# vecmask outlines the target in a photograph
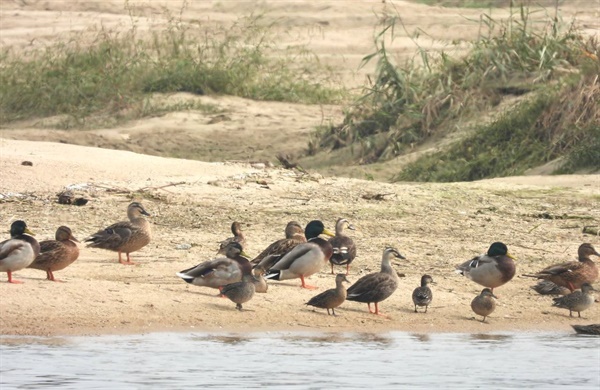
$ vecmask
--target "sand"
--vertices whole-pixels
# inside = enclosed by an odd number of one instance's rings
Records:
[[[535,282],[521,276],[557,262],[576,259],[577,246],[586,241],[600,247],[598,237],[581,234],[584,225],[600,225],[600,175],[530,176],[448,184],[388,183],[253,166],[250,161],[272,158],[277,152],[302,153],[315,125],[342,120],[343,107],[260,102],[225,96],[202,97],[175,94],[168,98],[198,99],[227,111],[224,122],[200,112],[178,112],[113,128],[76,131],[55,130],[42,119],[28,120],[0,129],[0,230],[7,231],[12,220],[25,219],[39,240],[52,239],[57,226],[67,224],[80,240],[113,222],[125,219],[126,206],[133,200],[141,201],[152,215],[153,242],[132,256],[137,266],[118,265],[116,253],[82,247],[79,260],[55,276],[63,283],[46,281],[44,272],[27,269],[14,274],[26,283],[13,286],[0,274],[0,333],[15,335],[73,335],[182,330],[233,331],[280,330],[467,332],[569,330],[571,324],[600,323],[598,304],[583,313],[583,319],[569,318],[567,311],[551,307],[551,298],[539,296],[528,288]],[[248,240],[248,253],[255,255],[281,236],[286,222],[321,219],[330,230],[338,217],[347,217],[358,229],[351,233],[359,252],[347,278],[354,283],[361,275],[379,270],[382,250],[387,245],[395,246],[408,260],[394,261],[395,270],[404,275],[395,294],[380,305],[387,318],[369,314],[365,304],[345,302],[334,317],[303,305],[314,295],[335,285],[328,265],[308,280],[319,288],[316,292],[301,289],[297,280],[270,283],[268,294],[258,294],[239,313],[231,301],[216,297],[216,291],[185,284],[174,273],[214,257],[219,241],[229,236],[230,222],[241,221]],[[348,6],[336,1],[284,1],[264,4],[273,18],[283,18],[287,27],[281,44],[304,43],[337,69],[348,85],[361,85],[372,68],[355,71],[363,55],[370,53],[376,15],[393,5],[399,8],[410,31],[421,27],[430,33],[419,41],[436,49],[455,39],[471,39],[476,36],[479,11],[433,8],[406,2],[357,1]],[[1,8],[0,44],[26,50],[29,45],[44,45],[75,33],[91,33],[98,22],[117,28],[130,20],[121,0],[98,2],[3,1]],[[484,252],[493,241],[504,241],[517,259],[517,277],[497,290],[499,305],[486,324],[477,320],[468,305],[481,287],[453,272],[455,265]],[[249,2],[192,2],[184,18],[219,24],[229,23],[252,10]],[[425,272],[435,279],[433,303],[427,314],[413,312],[411,294]],[[597,19],[589,2],[579,2],[565,8],[565,15],[578,15],[593,29]],[[56,194],[71,185],[77,195],[90,199],[87,206],[58,205]],[[161,7],[147,4],[141,7],[139,24],[148,28],[163,16]],[[414,53],[414,41],[399,38],[394,49],[400,56]],[[189,157],[191,144],[199,160],[236,162],[206,162],[151,156],[156,153]],[[383,200],[368,199],[378,194],[384,194]],[[173,1],[163,3],[177,11]],[[27,159],[33,166],[20,165]],[[190,249],[176,249],[185,243]]]

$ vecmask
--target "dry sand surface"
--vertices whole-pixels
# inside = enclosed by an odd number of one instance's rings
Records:
[[[599,238],[582,235],[582,225],[599,225],[600,176],[596,175],[511,178],[452,184],[391,184],[342,178],[324,178],[317,174],[304,175],[279,168],[257,169],[247,164],[208,163],[140,155],[134,153],[43,142],[1,140],[0,220],[6,229],[13,219],[24,218],[40,239],[51,239],[57,226],[66,223],[80,240],[110,223],[123,219],[130,194],[113,191],[148,189],[134,195],[153,214],[154,236],[152,243],[134,255],[137,266],[118,265],[115,253],[82,247],[80,258],[71,266],[55,275],[65,283],[47,281],[43,272],[31,269],[17,272],[24,285],[0,284],[0,328],[3,334],[56,335],[193,329],[197,330],[298,329],[378,331],[391,330],[440,331],[567,330],[570,324],[600,322],[598,305],[583,313],[584,319],[570,319],[566,311],[550,307],[551,299],[537,295],[529,288],[533,281],[519,276],[496,291],[500,297],[496,311],[486,324],[475,320],[468,303],[480,290],[479,286],[452,272],[455,265],[485,251],[492,241],[503,240],[518,259],[518,275],[534,271],[552,263],[574,259],[578,245],[587,240],[600,247]],[[317,292],[299,289],[299,281],[271,282],[268,294],[258,294],[246,306],[247,310],[239,313],[230,301],[216,297],[215,290],[187,285],[174,273],[214,256],[218,241],[230,235],[229,226],[234,219],[242,222],[248,241],[248,253],[255,254],[283,235],[283,226],[290,220],[322,219],[330,229],[338,216],[346,217],[359,228],[352,234],[358,246],[358,256],[351,269],[350,281],[379,268],[382,249],[387,245],[396,246],[408,259],[394,262],[398,272],[405,274],[396,293],[381,305],[388,318],[369,315],[364,304],[345,302],[335,318],[302,305]],[[429,273],[438,283],[433,288],[435,299],[427,314],[414,314],[410,296],[423,273]],[[76,193],[91,199],[85,207],[56,204],[56,192],[73,183],[80,185]],[[334,278],[326,267],[308,280],[322,291],[334,286]],[[384,201],[364,199],[373,194],[386,194]],[[191,244],[190,250],[176,250],[178,244]],[[552,219],[539,218],[543,213],[560,218]],[[561,219],[564,215],[591,219]],[[25,159],[33,163],[32,167],[20,165]],[[170,183],[183,183],[175,186],[159,188]]]
[[[492,241],[505,241],[518,260],[518,275],[534,271],[552,263],[575,259],[578,245],[587,240],[600,248],[598,237],[582,235],[582,226],[600,224],[600,176],[535,176],[450,184],[392,184],[295,172],[273,168],[261,169],[246,163],[214,163],[156,157],[147,154],[189,157],[207,161],[272,159],[277,152],[300,153],[316,125],[342,120],[342,107],[250,101],[228,96],[209,97],[174,94],[161,99],[197,99],[223,112],[214,116],[195,111],[177,112],[105,129],[64,131],[52,128],[61,118],[31,119],[0,129],[0,230],[7,231],[12,220],[24,218],[40,240],[52,238],[58,225],[66,224],[80,240],[106,225],[124,219],[128,202],[139,199],[153,215],[154,237],[150,245],[133,255],[138,266],[120,266],[115,253],[82,247],[79,260],[56,276],[65,283],[48,282],[41,271],[25,270],[15,273],[26,284],[10,286],[0,274],[0,333],[37,335],[90,334],[168,330],[236,330],[297,329],[378,331],[393,330],[437,331],[570,330],[569,324],[600,322],[598,305],[583,313],[585,319],[570,319],[565,310],[550,308],[551,298],[536,295],[528,288],[534,282],[519,276],[499,290],[498,308],[486,324],[476,321],[468,305],[481,287],[453,273],[455,265],[485,251]],[[186,285],[174,273],[214,256],[218,242],[229,235],[231,221],[242,221],[252,255],[282,236],[286,222],[322,219],[331,230],[337,217],[347,217],[359,230],[351,233],[359,248],[348,278],[352,281],[379,268],[382,249],[387,245],[396,246],[408,259],[395,262],[395,268],[405,275],[397,292],[380,306],[388,318],[369,315],[364,304],[346,302],[335,317],[303,306],[316,293],[335,286],[327,267],[308,281],[320,287],[317,292],[299,289],[299,281],[272,282],[268,294],[257,294],[241,313],[228,300],[215,297],[215,290]],[[397,1],[301,1],[250,2],[230,1],[190,1],[182,19],[202,28],[227,24],[254,11],[268,11],[267,16],[279,21],[281,46],[303,44],[335,68],[346,85],[361,86],[372,67],[356,71],[362,57],[372,51],[372,37],[377,20],[391,7],[397,8],[409,33],[422,29],[418,44],[435,49],[478,36],[480,10],[447,9]],[[91,1],[5,1],[0,1],[0,45],[22,51],[75,36],[94,36],[101,25],[109,29],[130,28],[131,19],[121,0]],[[136,7],[135,22],[141,32],[165,24],[165,7],[177,14],[180,1],[130,1]],[[427,314],[414,314],[410,296],[424,272],[435,278],[434,303]],[[597,30],[598,1],[574,1],[563,7],[563,17],[577,16],[586,31]],[[71,185],[91,202],[82,207],[56,204],[56,193]],[[389,49],[400,56],[413,56],[416,42],[406,37],[397,39]],[[566,215],[580,218],[539,219],[541,213],[559,217]],[[188,250],[175,249],[179,244],[191,244]],[[494,12],[494,16],[507,15],[506,9]],[[383,200],[365,199],[383,193]],[[20,165],[23,160],[32,161],[32,167]],[[90,146],[129,150],[122,151],[94,148]]]

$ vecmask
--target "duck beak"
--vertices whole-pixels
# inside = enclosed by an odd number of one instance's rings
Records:
[[[248,258],[250,258],[250,254],[249,256],[245,251],[244,253],[243,249],[240,253],[241,256]]]
[[[355,225],[350,224],[346,227],[351,230],[355,230],[357,229],[353,226]]]
[[[326,236],[334,237],[335,235],[335,233],[333,233],[329,230],[328,229],[324,229],[322,233],[323,234],[328,235]]]
[[[150,214],[145,210],[142,209],[141,212],[142,214],[147,216],[151,216],[151,214]]]
[[[343,281],[348,282],[346,283],[351,283],[345,276],[344,277]]]
[[[514,260],[518,260],[516,258],[511,255],[511,254],[507,252],[506,256],[507,254],[507,258],[508,257]]]
[[[72,234],[69,238],[71,241],[77,242],[79,243],[80,241],[76,239]]]
[[[35,232],[34,234],[29,228],[25,228],[24,233],[26,233],[32,236],[35,236]]]
[[[498,299],[497,295],[496,297],[492,292],[491,295],[491,296],[496,299]]]

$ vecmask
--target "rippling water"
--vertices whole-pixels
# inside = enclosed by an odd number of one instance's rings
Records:
[[[159,333],[123,336],[41,338],[0,336],[0,389],[35,389],[48,387],[66,389],[182,388],[188,386],[219,388],[277,388],[316,389],[338,387],[349,389],[369,388],[380,389],[419,388],[551,388],[564,387],[596,390],[600,388],[600,338],[558,333],[449,334],[445,333],[415,334],[396,332],[378,334],[364,333],[319,333],[274,332],[245,334],[229,333]]]

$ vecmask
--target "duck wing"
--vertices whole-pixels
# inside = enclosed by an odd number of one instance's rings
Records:
[[[127,221],[123,221],[114,224],[104,229],[97,232],[83,241],[89,242],[88,246],[93,247],[109,249],[118,247],[129,240],[129,239],[134,233],[139,228]]]

